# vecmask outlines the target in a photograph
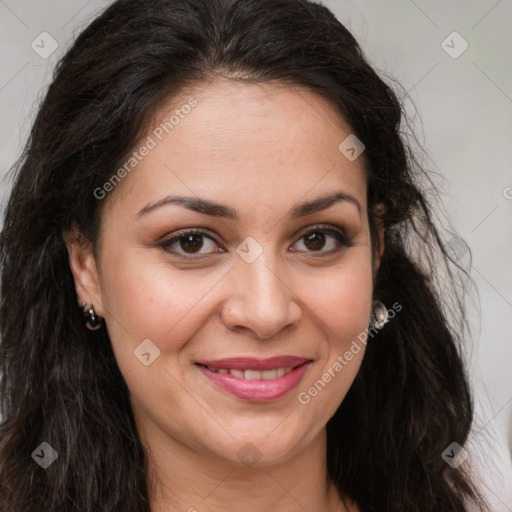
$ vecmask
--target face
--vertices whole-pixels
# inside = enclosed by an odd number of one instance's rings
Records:
[[[366,180],[362,157],[349,161],[337,147],[351,132],[326,101],[305,90],[274,85],[243,85],[222,81],[190,92],[190,96],[158,111],[156,127],[178,109],[182,114],[173,129],[152,131],[142,144],[154,146],[103,201],[102,227],[95,257],[87,246],[68,245],[79,300],[94,304],[97,314],[104,318],[119,367],[127,383],[137,425],[143,438],[158,438],[223,461],[239,463],[243,456],[258,456],[262,465],[286,460],[306,447],[324,432],[325,424],[341,403],[360,367],[365,345],[348,360],[345,355],[369,323],[373,278],[378,262],[372,255],[366,204]],[[197,101],[196,107],[180,109],[192,95]]]

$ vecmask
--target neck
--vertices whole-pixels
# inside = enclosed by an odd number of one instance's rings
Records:
[[[326,462],[326,437],[324,429],[310,444],[308,449],[294,455],[285,461],[263,467],[256,464],[252,467],[219,458],[190,447],[156,430],[150,433],[146,432],[143,442],[148,459],[148,490],[152,512],[204,512],[225,510],[227,503],[230,510],[242,510],[246,512],[267,512],[275,510],[282,512],[296,512],[306,510],[316,510],[324,512],[346,512],[357,509],[344,506],[334,485],[327,475]]]

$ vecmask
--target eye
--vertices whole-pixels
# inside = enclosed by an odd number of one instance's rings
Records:
[[[305,233],[301,237],[297,244],[301,243],[306,248],[305,251],[307,252],[334,253],[338,252],[346,247],[352,247],[354,244],[352,240],[354,238],[348,236],[345,232],[338,228],[319,226],[315,226]],[[328,250],[321,250],[327,246]],[[293,251],[296,252],[295,248]]]
[[[217,244],[213,238],[205,231],[200,229],[195,229],[181,232],[164,241],[160,246],[166,250],[176,254],[181,257],[186,258],[194,258],[194,256],[186,256],[196,254],[205,255],[199,251],[204,248],[208,249],[208,245],[213,249]],[[206,253],[217,252],[224,252],[224,250],[206,250]],[[210,243],[205,243],[205,241]]]

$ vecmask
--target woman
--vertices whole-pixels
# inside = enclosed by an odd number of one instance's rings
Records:
[[[1,510],[17,511],[298,511],[459,511],[485,508],[463,455],[472,420],[472,402],[460,353],[464,308],[450,310],[434,278],[444,269],[455,285],[458,268],[441,241],[425,186],[430,176],[418,165],[401,131],[401,107],[396,96],[368,64],[356,41],[326,8],[306,0],[117,0],[81,34],[59,65],[31,133],[6,210],[2,238],[1,374],[2,414],[0,445]]]

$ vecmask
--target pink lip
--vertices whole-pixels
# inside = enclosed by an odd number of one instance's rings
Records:
[[[205,376],[216,385],[236,397],[247,401],[260,402],[277,400],[295,388],[310,365],[311,360],[289,356],[261,360],[246,358],[229,359],[209,361],[207,366],[213,368],[266,370],[282,367],[296,366],[292,371],[280,377],[268,380],[247,380],[228,374],[214,372],[203,366],[206,362],[199,363],[198,367]]]

